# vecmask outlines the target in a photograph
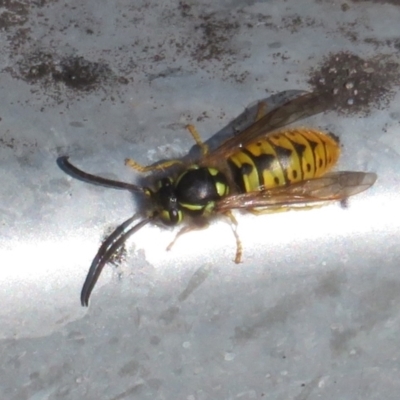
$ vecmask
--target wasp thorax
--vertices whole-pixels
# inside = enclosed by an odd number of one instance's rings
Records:
[[[228,183],[224,175],[215,168],[211,168],[192,166],[181,174],[175,182],[169,178],[164,178],[159,181],[158,186],[158,190],[155,194],[161,220],[168,225],[174,225],[182,221],[184,212],[185,213],[194,217],[203,215],[212,211],[217,201],[229,193],[229,188]]]
[[[175,191],[177,200],[181,208],[187,213],[195,216],[204,214],[206,212],[212,211],[216,201],[227,195],[229,191],[228,183],[224,175],[215,168],[211,168],[192,166],[180,175],[175,185]]]

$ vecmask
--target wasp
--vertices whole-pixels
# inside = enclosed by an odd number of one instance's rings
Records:
[[[286,102],[281,106],[266,113],[261,106],[255,122],[236,135],[230,137],[212,150],[203,142],[194,126],[189,125],[188,129],[202,152],[195,160],[188,161],[181,159],[164,161],[151,166],[143,166],[130,159],[126,159],[126,164],[143,173],[152,172],[144,181],[149,185],[141,186],[104,178],[84,172],[70,163],[66,155],[58,159],[59,166],[67,173],[84,181],[117,189],[123,189],[145,196],[144,209],[138,222],[137,217],[133,216],[120,225],[102,244],[92,262],[81,292],[81,304],[87,307],[90,296],[103,268],[129,237],[150,222],[172,226],[184,224],[168,248],[169,249],[178,237],[194,229],[206,228],[213,217],[220,216],[230,221],[236,240],[236,264],[241,261],[242,247],[237,231],[237,222],[231,210],[237,209],[257,213],[271,212],[299,208],[309,208],[333,201],[342,201],[367,189],[375,183],[377,177],[376,173],[348,171],[329,172],[335,165],[340,155],[340,146],[337,139],[331,135],[314,128],[283,128],[288,125],[299,120],[328,110],[333,104],[332,92],[308,92]]]

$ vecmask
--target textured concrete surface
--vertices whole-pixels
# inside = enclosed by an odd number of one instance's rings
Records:
[[[181,399],[185,400],[232,399],[399,399],[400,386],[399,303],[400,299],[399,232],[400,169],[399,100],[400,3],[396,1],[225,1],[36,1],[21,0],[2,3],[0,18],[0,89],[1,230],[0,237],[0,398],[5,400],[74,399]],[[344,150],[338,169],[377,172],[378,180],[374,187],[349,201],[348,209],[333,205],[307,211],[258,216],[237,214],[244,251],[242,265],[233,264],[234,242],[229,226],[218,221],[205,231],[191,233],[180,239],[171,252],[164,251],[176,232],[148,225],[130,239],[116,263],[106,267],[94,291],[89,308],[80,307],[79,294],[89,266],[103,238],[141,206],[130,193],[85,184],[60,171],[55,160],[63,154],[85,171],[130,182],[139,182],[141,177],[123,165],[127,156],[147,165],[162,158],[184,156],[194,144],[183,127],[194,122],[205,140],[224,130],[249,104],[280,92],[318,89],[324,87],[338,91],[332,111],[300,123],[332,131],[340,138]]]

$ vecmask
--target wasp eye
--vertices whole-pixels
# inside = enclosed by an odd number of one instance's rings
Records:
[[[169,224],[171,223],[170,216],[170,212],[169,214],[168,210],[162,210],[160,213],[160,217],[164,223],[168,225]]]
[[[173,209],[169,211],[169,216],[171,224],[175,224],[174,225],[180,222],[182,218],[182,213],[180,210],[176,209]]]
[[[169,225],[175,225],[182,221],[183,216],[181,211],[176,209],[172,209],[170,210],[162,210],[160,214],[160,216],[164,224]]]

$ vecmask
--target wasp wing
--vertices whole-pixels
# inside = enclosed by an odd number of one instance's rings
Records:
[[[378,177],[375,173],[369,173],[349,171],[342,171],[338,172],[334,172],[318,178],[306,180],[292,184],[275,188],[228,196],[219,201],[216,207],[216,212],[225,212],[232,209],[241,209],[267,211],[282,208],[291,208],[312,206],[322,202],[344,200],[349,197],[364,191],[373,185]]]
[[[257,139],[265,136],[270,132],[299,120],[325,111],[331,107],[333,103],[333,91],[316,92],[307,93],[285,103],[281,106],[269,112],[237,135],[230,138],[224,142],[218,147],[202,157],[200,165],[210,165],[228,157],[242,147],[246,146],[246,144]]]

